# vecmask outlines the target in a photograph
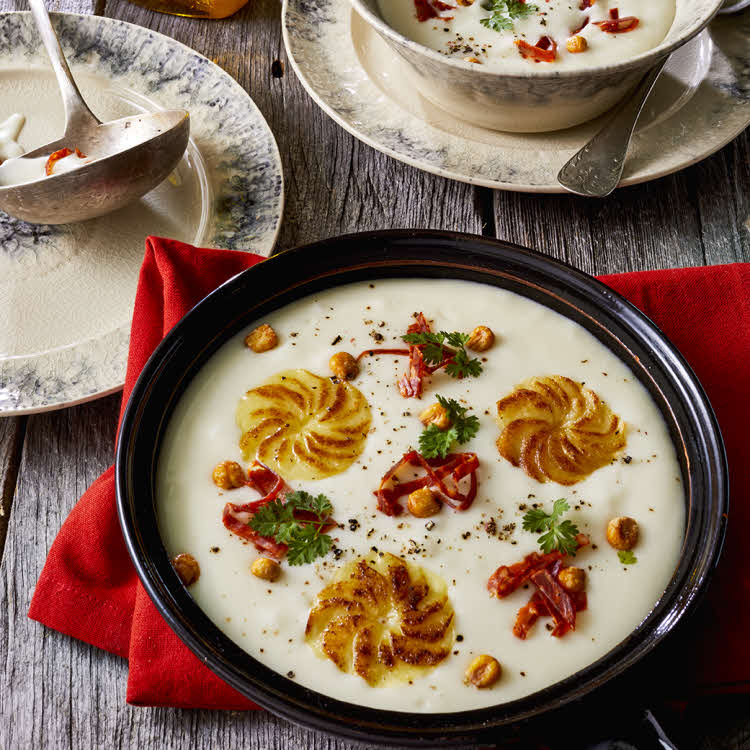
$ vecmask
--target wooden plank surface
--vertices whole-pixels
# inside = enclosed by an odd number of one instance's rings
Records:
[[[488,234],[537,248],[593,273],[750,260],[750,145],[746,134],[703,163],[651,184],[624,189],[602,202],[567,196],[536,196],[488,191],[431,176],[381,155],[345,133],[316,108],[290,70],[282,45],[277,0],[254,0],[233,18],[216,23],[155,14],[121,0],[54,0],[53,9],[98,13],[137,23],[172,36],[213,59],[249,91],[276,134],[283,160],[287,201],[280,246],[285,247],[349,231],[393,227],[433,227]],[[0,421],[0,665],[0,748],[210,748],[214,747],[343,749],[352,745],[295,727],[264,713],[238,713],[132,708],[125,704],[126,665],[122,660],[45,629],[25,618],[31,593],[52,540],[76,499],[111,461],[119,398],[115,396],[54,414]],[[745,701],[725,700],[699,724],[702,749],[750,747],[750,712]],[[0,0],[0,10],[23,9],[21,0]],[[275,78],[270,69],[279,60],[285,75]],[[3,552],[4,523],[8,523],[7,543]]]
[[[496,191],[495,196],[495,219],[498,237],[543,251],[593,274],[723,263],[750,260],[750,189],[750,136],[747,131],[714,156],[686,170],[643,185],[620,189],[604,201],[571,196],[534,196]]]
[[[285,217],[278,244],[285,248],[341,233],[385,227],[417,227],[460,228],[464,231],[481,232],[481,222],[473,187],[426,174],[395,161],[365,146],[335,125],[315,105],[291,71],[282,43],[278,0],[254,0],[230,19],[214,23],[154,13],[122,0],[108,0],[104,14],[151,28],[191,46],[217,63],[248,90],[275,134],[283,162],[286,200]],[[271,67],[278,59],[285,74],[277,79],[272,75]]]
[[[0,556],[4,547],[11,507],[16,487],[26,424],[26,419],[21,417],[11,417],[0,421]]]

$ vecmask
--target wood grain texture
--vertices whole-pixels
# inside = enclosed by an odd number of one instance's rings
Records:
[[[281,39],[277,0],[254,0],[233,18],[215,23],[160,15],[120,0],[52,0],[52,9],[99,13],[144,25],[173,37],[211,58],[240,82],[256,102],[277,136],[285,172],[286,210],[279,245],[286,247],[349,231],[394,227],[432,227],[487,234],[536,248],[593,273],[750,260],[750,146],[747,134],[696,167],[647,185],[624,189],[602,202],[567,196],[538,196],[493,192],[431,176],[395,161],[356,141],[318,110],[289,68]],[[59,413],[0,422],[0,501],[4,510],[13,497],[6,547],[0,570],[0,748],[206,748],[346,750],[353,745],[300,729],[265,713],[240,713],[131,708],[124,703],[127,666],[124,661],[44,628],[25,618],[33,587],[53,539],[77,497],[111,461],[119,398],[115,396]],[[750,714],[745,701],[725,701],[704,721],[696,718],[694,736],[702,750],[750,748]],[[0,0],[0,10],[25,9],[23,0]]]
[[[495,220],[498,237],[537,249],[574,265],[589,273],[598,274],[657,268],[679,267],[750,260],[750,139],[747,132],[712,157],[688,169],[646,184],[620,189],[606,199],[589,199],[576,196],[540,196],[501,192],[495,192]]]
[[[0,420],[0,560],[2,559],[12,503],[16,486],[26,423],[26,419],[22,417],[13,417]]]
[[[700,219],[700,237],[704,251],[704,260],[706,264],[726,263],[750,260],[750,131],[746,131],[716,155],[690,169],[696,188],[696,202]],[[718,185],[723,187],[718,190],[714,188]]]
[[[218,22],[183,19],[155,13],[121,0],[108,0],[105,14],[152,28],[187,44],[216,62],[239,82],[251,95],[275,134],[283,161],[286,207],[278,245],[284,248],[347,232],[395,227],[444,228],[480,233],[482,224],[476,190],[471,186],[432,176],[393,160],[356,140],[332,122],[311,100],[290,68],[281,38],[279,3],[275,0],[254,0],[230,19]],[[278,59],[285,74],[277,78],[272,75],[272,67]]]
[[[118,397],[114,396],[101,401],[60,412],[28,418],[18,481],[11,513],[7,541],[0,571],[0,660],[4,667],[0,682],[3,718],[0,722],[0,748],[11,748],[52,747],[77,734],[73,723],[93,721],[99,715],[96,707],[87,704],[90,693],[92,663],[98,670],[111,661],[96,654],[69,639],[47,631],[26,618],[31,595],[49,547],[76,499],[112,460],[114,427],[117,417]],[[98,677],[106,687],[106,699],[114,701],[114,693],[124,689],[122,683],[107,677],[106,672]]]

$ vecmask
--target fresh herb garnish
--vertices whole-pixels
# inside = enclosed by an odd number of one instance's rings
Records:
[[[491,30],[498,32],[508,30],[512,30],[514,26],[514,22],[508,17],[504,16],[501,13],[495,12],[487,18],[480,19],[480,24]]]
[[[483,371],[480,359],[470,358],[465,349],[466,344],[470,338],[469,334],[441,331],[436,333],[430,332],[407,333],[402,337],[405,342],[411,345],[422,346],[422,355],[426,364],[431,365],[440,365],[448,356],[452,360],[446,364],[446,372],[455,378],[467,376],[477,377]]]
[[[327,534],[322,533],[322,528],[329,522],[333,509],[329,500],[323,493],[315,496],[303,491],[288,492],[284,501],[276,499],[261,507],[248,522],[252,529],[262,536],[271,537],[278,543],[282,543],[288,545],[287,558],[290,565],[299,565],[308,563],[328,553],[332,545],[332,538]],[[313,515],[314,519],[299,520],[294,516],[295,511],[305,511]]]
[[[474,415],[467,416],[468,407],[461,406],[457,401],[437,395],[437,401],[444,408],[451,423],[450,427],[446,429],[440,429],[434,424],[428,425],[423,431],[419,438],[420,453],[426,458],[434,458],[438,457],[445,458],[454,442],[462,444],[467,442],[475,436],[479,427],[479,419]]]
[[[628,565],[637,563],[637,558],[631,550],[618,550],[618,557],[621,563],[625,565]]]
[[[482,366],[480,360],[476,358],[469,358],[466,350],[462,348],[457,351],[451,362],[447,363],[446,368],[446,372],[454,378],[459,378],[465,376],[478,377],[482,371]]]
[[[537,540],[543,552],[548,553],[555,549],[567,554],[575,555],[578,545],[576,538],[579,531],[576,525],[569,520],[561,520],[562,515],[569,510],[569,503],[564,499],[559,499],[554,502],[552,514],[547,514],[540,508],[529,510],[523,517],[523,529],[535,533],[543,533]]]
[[[528,4],[519,0],[489,0],[482,5],[482,8],[491,12],[489,17],[481,19],[480,23],[487,28],[496,31],[512,30],[515,20],[531,15],[539,10],[538,6]]]

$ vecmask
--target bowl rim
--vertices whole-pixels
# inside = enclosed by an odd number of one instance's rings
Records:
[[[646,50],[631,58],[609,64],[605,63],[588,68],[555,70],[550,68],[537,69],[537,65],[526,70],[514,69],[507,71],[486,69],[473,63],[443,55],[429,47],[410,39],[396,30],[366,5],[365,0],[348,0],[355,11],[383,37],[413,52],[424,56],[433,61],[464,71],[472,70],[478,77],[520,80],[541,80],[604,76],[616,73],[626,73],[638,69],[645,71],[699,34],[713,19],[725,0],[713,0],[713,6],[703,19],[696,23],[683,35],[669,43],[662,41],[659,45]]]
[[[729,498],[728,466],[718,422],[700,383],[680,353],[645,315],[609,287],[567,264],[523,247],[486,237],[433,230],[388,230],[345,235],[288,250],[231,278],[206,297],[179,321],[156,348],[137,380],[123,414],[117,442],[116,469],[117,510],[126,545],[142,584],[166,623],[199,659],[239,692],[282,717],[307,727],[374,744],[398,742],[411,746],[437,746],[497,737],[533,719],[544,718],[618,677],[652,651],[698,605],[719,560],[726,528]],[[627,638],[590,665],[559,682],[523,698],[490,707],[452,713],[431,713],[428,726],[423,714],[374,709],[334,699],[304,687],[261,664],[220,631],[201,610],[174,573],[159,534],[154,505],[154,475],[161,435],[182,392],[177,385],[161,381],[174,359],[185,386],[219,347],[256,317],[264,305],[284,306],[283,293],[291,290],[295,299],[314,292],[311,283],[372,278],[373,269],[384,268],[388,277],[394,269],[408,270],[400,275],[419,276],[420,269],[457,273],[460,267],[478,276],[513,277],[514,263],[536,280],[524,282],[553,299],[560,288],[575,299],[561,301],[569,306],[603,306],[602,317],[622,321],[622,333],[649,351],[661,368],[669,366],[684,407],[697,426],[696,447],[684,442],[690,472],[685,476],[689,515],[684,544],[673,577],[653,609]],[[228,300],[234,298],[244,311],[217,333],[206,321],[221,320]],[[693,503],[693,472],[700,472],[698,486],[706,492]],[[187,347],[193,358],[189,368],[179,360],[180,347]],[[602,323],[590,316],[592,323],[621,345],[621,340]],[[266,295],[247,295],[250,283],[259,283]],[[633,355],[647,378],[652,365]],[[157,389],[168,388],[170,403],[166,403]],[[538,276],[548,279],[548,288],[538,286]],[[208,344],[204,340],[212,330],[215,334]],[[146,526],[138,514],[146,514]]]

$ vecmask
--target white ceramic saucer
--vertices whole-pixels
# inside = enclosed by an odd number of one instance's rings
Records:
[[[404,63],[351,8],[348,0],[284,0],[282,25],[287,52],[298,77],[317,104],[341,126],[372,147],[416,167],[449,178],[493,188],[536,193],[565,192],[555,179],[560,168],[603,124],[604,118],[564,131],[535,134],[510,134],[487,130],[457,121],[422,98],[402,73]],[[750,10],[741,15],[718,17],[705,32],[673,55],[649,100],[626,164],[623,185],[639,183],[669,174],[699,161],[728,143],[750,123]]]
[[[83,95],[99,119],[108,120],[142,110],[185,107],[191,114],[191,141],[186,155],[172,177],[137,203],[97,220],[61,226],[29,225],[0,213],[0,414],[33,413],[78,403],[120,389],[124,379],[133,301],[147,234],[169,236],[201,246],[230,247],[270,255],[280,223],[283,200],[281,162],[274,138],[259,110],[241,86],[211,61],[170,38],[138,26],[103,17],[53,14],[53,23]],[[29,13],[0,14],[0,121],[17,111],[28,119],[19,140],[26,149],[58,138],[64,122],[61,99]]]

